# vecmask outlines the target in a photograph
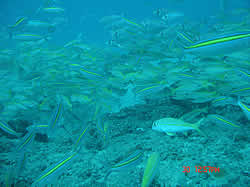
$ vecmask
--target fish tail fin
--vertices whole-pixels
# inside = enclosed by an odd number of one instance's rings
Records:
[[[200,130],[199,125],[200,127],[201,121],[202,123],[205,118],[203,118],[201,119],[197,122],[195,123],[194,128],[199,134],[205,137],[207,137],[207,136],[204,132]]]
[[[104,177],[103,182],[106,183],[107,183],[108,179],[108,178],[112,172],[112,170],[108,170]]]
[[[205,137],[208,137],[206,134],[197,127],[195,127],[195,130],[201,135]]]

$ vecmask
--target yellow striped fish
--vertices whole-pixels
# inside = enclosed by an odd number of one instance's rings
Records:
[[[209,116],[215,119],[219,122],[222,122],[224,124],[239,128],[240,126],[235,124],[235,123],[232,122],[219,115],[212,115],[212,114]]]
[[[57,107],[53,113],[49,123],[48,130],[48,135],[51,136],[52,136],[60,125],[60,120],[62,115],[63,109],[63,105],[61,100],[60,102],[59,102]]]
[[[31,145],[34,139],[36,133],[34,129],[33,131],[28,132],[22,139],[16,148],[16,152],[20,152],[25,151],[26,148],[30,145]]]
[[[0,121],[0,128],[7,133],[15,136],[19,137],[20,135],[10,127],[9,126],[7,123]]]
[[[78,64],[70,64],[72,68],[73,68],[78,71],[82,75],[88,79],[95,79],[104,78],[104,75],[103,75],[99,73],[97,73],[93,71],[88,70],[84,67]]]
[[[25,33],[21,34],[16,34],[12,36],[13,39],[21,41],[36,41],[44,39],[46,39],[46,36],[44,36],[37,34],[28,33]]]
[[[77,156],[77,152],[71,152],[71,153],[61,160],[47,169],[32,183],[32,187],[39,186],[45,186],[45,185],[53,183],[53,180],[56,180],[59,175],[61,175],[64,171],[69,165]]]
[[[17,20],[16,20],[15,24],[9,26],[9,28],[13,28],[12,29],[19,27],[21,25],[23,25],[24,21],[25,23],[26,17],[22,17],[20,18]]]
[[[141,160],[143,156],[143,152],[139,150],[137,150],[125,159],[112,166],[110,170],[107,173],[104,179],[104,181],[106,181],[109,175],[113,172],[117,172],[126,170],[138,164]]]
[[[246,104],[242,103],[239,99],[238,102],[238,104],[241,109],[242,109],[246,116],[247,116],[248,120],[250,120],[250,106],[249,108]]]
[[[230,53],[241,50],[245,48],[248,48],[250,44],[250,32],[245,32],[247,33],[239,33],[227,35],[203,41],[195,42],[188,46],[185,46],[184,49],[186,52],[190,52],[195,54],[204,55],[223,55],[227,53]]]
[[[155,152],[151,154],[147,161],[147,163],[146,168],[145,168],[142,182],[141,187],[149,187],[153,180],[155,176],[159,166],[160,156],[161,155],[157,152]]]
[[[48,8],[43,8],[43,11],[50,13],[63,13],[65,10],[63,8],[57,7],[46,7]]]
[[[39,186],[45,186],[49,184],[51,184],[56,181],[56,180],[70,165],[78,156],[78,154],[81,149],[81,145],[78,144],[83,140],[84,135],[85,135],[87,130],[89,126],[85,127],[82,132],[78,138],[73,148],[73,151],[72,151],[61,160],[55,164],[50,167],[48,167],[37,179],[36,178],[32,184],[32,187]]]

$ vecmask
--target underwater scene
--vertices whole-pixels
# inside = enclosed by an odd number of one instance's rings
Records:
[[[136,1],[68,0],[1,0],[0,5],[0,134],[0,186],[11,187],[69,186],[98,187],[141,187],[232,186],[246,187],[250,185],[250,56],[250,0],[140,0]]]

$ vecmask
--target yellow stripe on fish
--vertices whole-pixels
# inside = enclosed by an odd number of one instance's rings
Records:
[[[5,123],[1,121],[0,122],[0,128],[6,132],[13,135],[18,136],[19,136],[17,132],[16,132],[12,129]]]
[[[243,91],[250,90],[250,87],[246,87],[248,88],[243,88],[236,90],[232,91],[232,93],[235,93]]]
[[[78,65],[79,69],[77,69],[81,71],[79,72],[83,74],[85,73],[90,75],[94,75],[96,77],[103,77],[103,75],[93,72],[90,71],[85,69],[86,68],[82,68],[84,67],[78,64],[69,64],[72,66],[76,66],[77,67]]]
[[[212,103],[214,103],[227,99],[226,97],[221,97],[219,98],[218,98],[212,101]]]
[[[50,123],[50,128],[54,128],[58,122],[59,117],[61,116],[62,110],[62,102],[60,102],[56,111],[55,112],[55,119],[53,116],[52,120],[53,118],[52,123],[51,125]]]
[[[111,168],[106,174],[104,178],[104,181],[107,181],[109,175],[113,172],[118,172],[124,170],[125,170],[132,167],[137,165],[141,160],[143,156],[143,152],[139,150],[137,150],[127,158],[123,160],[111,167]]]
[[[238,71],[240,72],[246,76],[250,78],[250,74],[241,70]]]
[[[75,144],[74,148],[76,149],[78,147],[79,143],[82,139],[83,135],[85,135],[87,130],[89,126],[87,126],[82,132],[78,138]]]
[[[156,172],[159,166],[160,156],[161,155],[157,152],[155,152],[151,154],[147,161],[146,167],[144,171],[143,180],[141,186],[142,187],[149,187],[153,180],[156,174]]]
[[[183,34],[179,32],[176,32],[187,41],[191,43],[195,43],[193,41]]]
[[[192,49],[202,47],[208,46],[221,43],[227,42],[240,39],[246,38],[250,37],[250,33],[246,33],[248,34],[238,34],[234,35],[221,38],[214,39],[206,41],[199,42],[196,44],[186,47],[183,48],[187,49]]]
[[[126,22],[130,23],[138,27],[144,28],[143,27],[143,26],[134,22],[129,20],[125,18],[123,18]]]
[[[27,18],[23,17],[19,19],[18,19],[14,25],[13,25],[9,27],[14,28],[21,24],[21,23]]]
[[[157,87],[162,86],[160,85],[155,85],[153,86],[149,86],[151,87],[144,88],[136,92],[137,94],[143,92],[154,88]]]
[[[232,126],[235,127],[239,128],[241,126],[236,125],[233,123],[225,119],[224,119],[221,117],[217,115],[212,115],[212,117],[227,124]]]
[[[250,108],[249,108],[244,104],[240,102],[242,107],[243,108],[247,110],[249,112],[250,112]]]
[[[239,100],[238,99],[238,104],[239,106],[243,111],[248,119],[250,120],[250,108],[248,108],[248,106],[243,103]]]
[[[59,7],[46,7],[48,8],[43,8],[44,11],[54,13],[64,12],[64,9]]]
[[[98,76],[102,76],[102,75],[92,72],[89,71],[85,69],[81,68],[80,69],[80,70],[86,72],[86,73]]]
[[[36,180],[35,181],[32,185],[33,186],[37,186],[35,185],[39,183],[42,182],[42,180],[44,180],[48,177],[52,175],[58,171],[60,169],[73,158],[77,155],[77,152],[72,152],[74,153],[64,159],[53,167],[50,168]]]
[[[34,130],[30,132],[24,137],[24,138],[22,142],[17,146],[16,151],[18,152],[24,149],[24,147],[30,144],[33,140],[35,136],[35,130]]]
[[[119,168],[124,166],[128,166],[127,165],[136,161],[140,159],[143,154],[143,152],[138,152],[137,156],[136,154],[135,157],[133,157],[130,159],[123,162],[117,164],[111,167],[114,168]]]

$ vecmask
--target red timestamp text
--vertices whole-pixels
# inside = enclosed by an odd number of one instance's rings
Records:
[[[220,172],[220,168],[216,167],[206,166],[195,166],[195,172],[200,173],[204,173],[211,172],[209,173],[216,172]],[[190,166],[183,166],[183,170],[184,169],[182,172],[186,173],[190,173]]]

